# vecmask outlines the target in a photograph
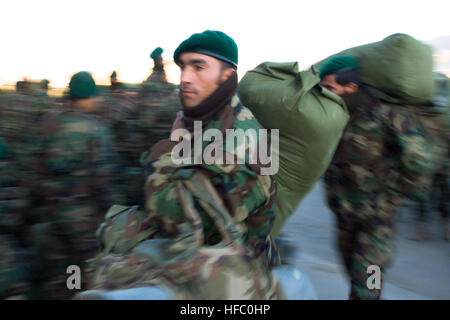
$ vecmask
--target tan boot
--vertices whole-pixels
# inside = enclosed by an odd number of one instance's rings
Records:
[[[415,233],[408,237],[409,240],[418,241],[423,241],[429,239],[430,239],[431,235],[428,225],[426,222],[417,222],[416,225],[416,229]]]

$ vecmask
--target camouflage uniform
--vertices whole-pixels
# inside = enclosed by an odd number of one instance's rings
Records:
[[[31,95],[15,92],[0,92],[0,132],[14,154],[19,155],[25,148],[25,143],[28,139],[28,135],[29,129],[33,127],[33,122],[36,118],[36,113],[39,110],[33,106],[34,100]]]
[[[142,146],[142,134],[139,127],[138,118],[137,105],[130,93],[117,88],[104,95],[104,109],[103,116],[112,132],[117,158],[114,162],[118,165],[117,176],[114,182],[123,197],[119,204],[128,205],[141,205],[143,208],[144,200],[144,174],[143,169],[139,161],[141,153],[145,151]]]
[[[95,238],[95,232],[109,206],[114,203],[116,194],[110,185],[111,178],[115,170],[114,164],[115,159],[110,132],[98,116],[77,110],[71,106],[65,111],[46,117],[40,126],[42,129],[39,146],[42,154],[37,155],[36,168],[40,181],[34,185],[40,200],[39,205],[34,211],[35,220],[30,237],[37,256],[38,268],[33,271],[41,276],[41,298],[51,298],[56,299],[69,298],[74,294],[66,286],[67,275],[66,270],[69,265],[78,265],[83,273],[85,260],[95,255],[98,250]],[[82,289],[85,280],[82,272]]]
[[[0,132],[2,136],[9,145],[11,149],[18,161],[21,170],[27,175],[32,175],[33,171],[29,160],[31,159],[30,155],[35,151],[36,147],[35,140],[37,127],[36,126],[40,118],[49,112],[58,109],[58,100],[40,92],[32,91],[25,92],[0,92]]]
[[[367,268],[371,265],[377,265],[383,270],[392,259],[394,247],[394,221],[396,210],[400,203],[403,195],[417,199],[426,198],[428,175],[432,169],[430,148],[418,124],[403,107],[382,104],[362,93],[357,109],[353,111],[333,160],[325,176],[327,201],[330,208],[336,215],[338,223],[338,246],[347,271],[351,279],[351,288],[350,299],[378,299],[382,291],[377,289],[369,290],[366,285],[368,277]]]
[[[448,215],[448,210],[450,195],[449,180],[450,156],[450,80],[444,74],[435,73],[436,88],[436,92],[431,104],[426,106],[418,106],[412,110],[419,114],[421,120],[428,133],[435,138],[435,150],[437,166],[436,167],[436,173],[433,179],[433,186],[428,201],[422,201],[418,201],[418,215],[416,225],[416,232],[408,239],[420,241],[427,239],[430,235],[428,224],[429,214],[427,211],[427,202],[430,201],[438,201],[437,206],[440,213],[443,230],[443,236],[445,240],[450,240],[450,223]],[[437,194],[439,197],[432,197]]]
[[[150,150],[158,141],[169,137],[171,128],[176,116],[177,111],[181,109],[181,107],[175,85],[170,83],[156,82],[143,82],[138,100],[138,124],[142,140],[140,146],[142,152]]]
[[[25,211],[28,205],[28,198],[27,189],[21,185],[20,172],[6,143],[0,137],[0,300],[14,296],[28,297],[30,287],[29,278],[29,266],[30,254],[26,247],[26,222]]]
[[[146,207],[149,213],[147,224],[160,232],[159,236],[170,237],[176,237],[185,218],[183,206],[175,195],[175,180],[180,179],[188,179],[197,170],[205,173],[219,193],[236,224],[243,230],[246,237],[245,241],[253,247],[257,256],[263,256],[268,265],[278,265],[279,257],[273,245],[270,233],[274,219],[274,206],[275,183],[272,176],[260,174],[261,165],[257,164],[249,164],[249,150],[247,146],[244,164],[206,164],[203,160],[201,165],[177,167],[171,160],[171,148],[178,143],[164,140],[154,147],[153,152],[143,161],[147,176],[146,185]],[[203,132],[209,129],[219,129],[224,135],[226,129],[261,129],[260,125],[249,110],[241,104],[235,95],[232,102],[223,109],[216,118],[206,123],[203,128]],[[212,224],[205,212],[200,210],[205,238],[205,243],[212,244],[218,241],[217,229],[211,228]],[[237,154],[236,150],[242,146],[236,145],[235,154]],[[203,142],[204,149],[208,142]],[[226,150],[225,144],[222,149]]]

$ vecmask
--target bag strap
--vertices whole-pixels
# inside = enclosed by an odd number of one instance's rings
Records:
[[[208,178],[203,173],[198,171],[188,180],[183,180],[183,183],[190,192],[198,199],[199,203],[214,222],[222,236],[222,241],[228,244],[237,239],[242,239],[242,232],[237,229],[228,211],[225,207],[222,200],[214,187]]]
[[[194,206],[194,200],[191,193],[187,191],[180,179],[176,183],[177,191],[181,206],[182,206],[184,214],[185,214],[193,226],[194,230],[195,242],[197,246],[201,246],[204,242],[203,225],[200,217],[197,211]]]

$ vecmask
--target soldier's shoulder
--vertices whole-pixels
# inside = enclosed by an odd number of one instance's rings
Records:
[[[418,127],[417,118],[407,107],[408,106],[390,104],[384,103],[380,103],[380,113],[383,120],[386,125],[398,131],[407,131],[413,127]]]
[[[233,109],[233,113],[235,117],[235,120],[233,126],[236,129],[261,129],[262,127],[261,125],[253,114],[251,110],[242,104],[237,96],[234,96],[232,100],[231,105]]]
[[[60,130],[76,132],[94,133],[105,129],[106,125],[102,119],[96,115],[76,110],[65,110],[63,111],[53,112],[45,117],[43,121],[43,126],[44,128],[48,126],[49,129],[54,129],[51,131],[56,131]]]

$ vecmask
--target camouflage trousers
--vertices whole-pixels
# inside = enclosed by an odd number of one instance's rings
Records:
[[[393,201],[384,200],[381,206],[378,207],[379,212],[369,216],[361,214],[365,218],[358,218],[358,212],[349,213],[349,212],[335,212],[337,219],[337,238],[338,248],[347,273],[351,281],[350,299],[379,299],[381,295],[384,271],[392,260],[395,248],[394,229],[394,220],[395,212],[399,203],[400,199],[392,199]],[[368,271],[370,266],[374,266],[379,267],[380,273],[380,288],[369,288],[368,283],[369,278],[373,273]]]

